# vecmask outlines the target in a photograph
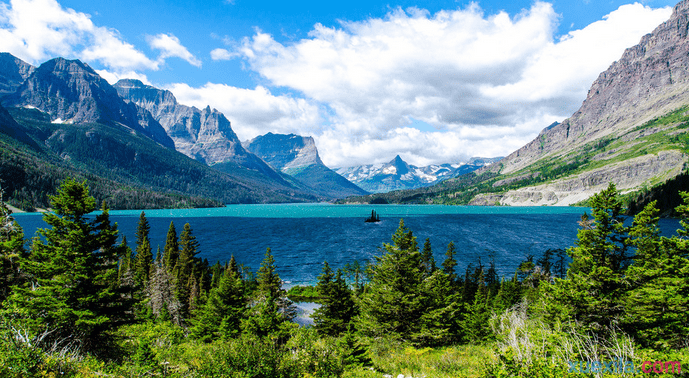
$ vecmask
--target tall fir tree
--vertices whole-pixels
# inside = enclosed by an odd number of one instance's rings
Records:
[[[314,326],[321,335],[338,336],[350,329],[352,319],[356,314],[356,309],[352,294],[343,277],[342,269],[338,269],[336,274],[334,274],[328,263],[324,261],[324,266],[316,287],[321,298],[321,306],[315,310],[312,316],[314,320]]]
[[[638,342],[647,347],[662,350],[682,347],[689,329],[689,244],[685,238],[675,236],[671,238],[661,237],[658,225],[658,211],[653,200],[635,217],[630,233],[630,244],[636,247],[634,262],[627,270],[625,274],[628,290],[624,299],[625,311],[623,318],[623,326]],[[684,193],[685,204],[675,209],[685,218],[689,215],[688,196]],[[683,220],[683,229],[678,230],[679,236],[685,236],[689,233]]]
[[[197,254],[198,243],[195,236],[193,235],[191,227],[189,223],[185,223],[182,233],[180,234],[179,245],[181,248],[175,271],[177,284],[176,291],[178,297],[182,305],[182,312],[185,317],[189,316],[190,296],[192,289],[192,285],[196,278],[192,278],[197,266],[198,261]]]
[[[455,284],[458,280],[457,275],[455,269],[457,265],[457,261],[455,257],[456,253],[456,248],[454,242],[451,241],[448,245],[445,255],[445,259],[442,264],[443,272],[449,276],[450,280]]]
[[[117,245],[118,231],[110,222],[107,208],[103,206],[101,213],[91,220],[86,215],[96,209],[95,202],[85,183],[69,179],[60,186],[57,195],[51,197],[51,203],[54,213],[45,213],[43,219],[52,228],[36,231],[40,237],[34,237],[30,257],[23,261],[22,268],[29,278],[30,284],[15,290],[11,298],[12,306],[8,309],[16,315],[31,314],[29,322],[39,329],[50,329],[52,338],[57,341],[69,338],[76,340],[85,351],[102,352],[107,346],[107,333],[128,320],[127,303],[122,298],[117,280],[118,271],[117,267],[118,255],[122,255],[121,246]]]
[[[144,212],[142,211],[139,218],[136,235],[136,259],[135,263],[137,284],[142,288],[150,279],[150,272],[153,259],[152,249],[150,243],[150,226]]]
[[[265,256],[257,275],[257,288],[254,300],[254,305],[250,308],[248,317],[242,320],[242,329],[249,333],[262,337],[270,336],[279,340],[284,341],[289,334],[292,323],[291,322],[296,315],[296,309],[292,302],[286,298],[286,292],[282,287],[282,282],[276,271],[275,261],[270,249],[271,248],[267,248]]]
[[[430,239],[426,238],[421,254],[421,257],[425,273],[424,276],[427,277],[431,276],[437,268],[433,254]]]
[[[548,311],[551,316],[563,319],[569,318],[578,322],[587,330],[598,333],[618,325],[625,308],[620,300],[624,296],[625,288],[624,277],[626,268],[630,261],[628,253],[628,226],[625,226],[620,197],[614,184],[610,183],[608,188],[593,196],[590,201],[593,219],[586,214],[582,216],[575,246],[567,250],[572,259],[566,280],[556,280],[554,286],[542,285],[551,305]]]
[[[417,342],[415,335],[419,334],[421,328],[420,319],[426,309],[427,295],[423,290],[424,270],[417,242],[411,230],[405,227],[404,221],[400,220],[399,226],[392,238],[394,244],[384,244],[385,253],[381,256],[376,258],[376,262],[372,269],[372,279],[359,300],[360,314],[357,318],[356,327],[363,335],[372,338],[391,336],[402,339]]]
[[[20,225],[14,220],[8,207],[2,202],[3,198],[3,193],[0,188],[0,307],[5,299],[9,296],[11,287],[20,283],[20,261],[25,255],[24,242],[25,244],[24,234]]]
[[[213,288],[210,292],[204,306],[200,308],[196,316],[192,321],[192,327],[191,332],[194,337],[207,342],[217,338],[227,339],[239,335],[241,322],[245,318],[247,301],[244,295],[242,287],[241,279],[236,272],[228,268],[223,273],[219,281],[218,286]]]
[[[166,242],[164,247],[163,260],[163,264],[170,274],[176,266],[179,255],[179,243],[176,230],[173,222],[171,221],[166,238]]]

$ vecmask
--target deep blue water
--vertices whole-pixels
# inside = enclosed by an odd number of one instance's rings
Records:
[[[511,276],[519,263],[529,254],[539,257],[548,248],[567,248],[575,243],[579,217],[589,209],[562,207],[473,207],[422,205],[375,205],[286,204],[282,205],[231,205],[224,208],[176,210],[147,210],[146,215],[151,227],[151,242],[154,252],[157,246],[163,248],[170,221],[174,222],[179,236],[185,223],[189,223],[200,245],[199,256],[213,263],[217,261],[226,262],[233,253],[238,262],[257,270],[269,246],[274,256],[280,277],[289,285],[315,283],[325,260],[335,269],[357,260],[363,262],[381,254],[380,247],[385,243],[390,243],[401,217],[417,238],[420,248],[426,238],[430,238],[437,264],[442,263],[448,242],[453,241],[457,248],[458,272],[462,273],[468,264],[477,263],[479,259],[485,264],[494,257],[499,275]],[[120,233],[126,235],[130,246],[134,247],[136,228],[141,211],[111,211],[111,220],[118,223]],[[33,236],[37,228],[46,226],[40,214],[13,214],[28,236]],[[678,220],[663,219],[660,225],[667,235],[678,228]],[[365,223],[364,219],[370,215],[372,208],[381,216],[381,223]]]

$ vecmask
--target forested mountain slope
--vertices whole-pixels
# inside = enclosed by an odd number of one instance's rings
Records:
[[[87,178],[97,184],[92,184],[97,200],[107,199],[112,208],[135,208],[216,205],[222,203],[245,203],[315,201],[318,197],[284,180],[263,163],[278,179],[269,178],[253,169],[238,165],[229,172],[215,170],[174,150],[174,142],[148,110],[126,102],[118,96],[117,91],[84,63],[57,58],[47,62],[35,69],[29,68],[19,60],[3,55],[0,60],[9,64],[0,64],[0,68],[8,69],[0,78],[4,88],[15,89],[0,100],[4,107],[0,115],[0,141],[3,147],[0,162],[0,177],[7,201],[27,209],[48,206],[47,196],[54,193],[58,183],[68,176]],[[204,197],[195,201],[191,197]]]

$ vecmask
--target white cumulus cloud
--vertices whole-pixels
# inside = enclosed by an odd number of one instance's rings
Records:
[[[340,27],[326,27],[317,23],[306,39],[284,43],[259,30],[226,55],[239,53],[252,69],[274,86],[292,89],[323,108],[330,127],[316,135],[324,162],[340,166],[390,160],[398,153],[412,162],[446,162],[469,156],[487,156],[506,155],[530,140],[543,128],[572,114],[581,104],[591,82],[628,48],[670,16],[671,8],[653,9],[639,4],[625,5],[584,29],[573,31],[560,39],[555,36],[559,16],[548,2],[535,2],[531,8],[513,16],[503,12],[487,16],[476,3],[462,9],[430,13],[420,9],[394,10],[385,17],[355,22],[343,22]],[[413,120],[425,122],[439,131],[414,131]]]
[[[59,56],[69,58],[77,58],[87,61],[96,61],[113,70],[127,70],[158,69],[159,63],[148,58],[132,45],[124,41],[115,30],[94,25],[87,14],[64,8],[55,0],[13,0],[8,4],[0,3],[0,50],[9,52],[22,59],[34,64]]]
[[[172,57],[178,57],[197,67],[201,67],[202,62],[189,52],[187,48],[183,46],[178,38],[174,35],[161,33],[154,36],[148,36],[147,41],[151,47],[161,51],[160,59],[166,59]]]

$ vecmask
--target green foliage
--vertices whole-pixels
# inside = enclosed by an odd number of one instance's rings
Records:
[[[287,290],[286,296],[291,300],[297,302],[314,302],[319,303],[323,297],[315,286],[306,285],[304,286],[298,285],[300,286],[294,286]]]
[[[242,319],[246,317],[246,310],[247,300],[244,296],[241,279],[235,271],[228,267],[219,282],[217,287],[212,288],[206,302],[193,319],[192,335],[196,338],[206,341],[219,338],[224,339],[235,337],[240,333],[240,327]]]
[[[95,209],[95,201],[89,194],[86,184],[70,180],[61,185],[58,195],[51,198],[55,213],[46,213],[43,220],[53,228],[38,230],[39,237],[34,238],[31,253],[22,263],[22,269],[27,275],[30,282],[22,287],[17,287],[9,300],[8,312],[19,317],[29,316],[34,329],[49,327],[53,330],[51,337],[59,338],[70,337],[77,341],[84,350],[93,351],[106,347],[106,333],[128,319],[125,311],[128,305],[120,296],[117,279],[117,259],[121,247],[115,244],[118,236],[117,228],[110,224],[107,208],[103,207],[103,212],[90,222],[86,215]]]
[[[686,341],[686,336],[689,331],[689,262],[687,255],[689,248],[685,239],[677,237],[667,238],[659,236],[657,210],[653,201],[634,218],[634,223],[630,231],[630,243],[637,248],[633,263],[626,271],[626,279],[629,289],[626,297],[624,323],[632,334],[636,335],[641,344],[656,349],[665,350],[682,346]],[[679,212],[686,214],[689,207],[683,205],[678,208]],[[686,222],[682,222],[684,229],[678,233],[687,234]],[[685,198],[689,198],[684,192]]]
[[[25,256],[24,243],[25,243],[23,231],[17,222],[11,217],[11,212],[3,202],[2,189],[0,189],[0,305],[5,300],[10,293],[10,286],[16,285],[20,283],[21,276],[19,267],[21,258]]]
[[[420,319],[425,306],[426,296],[422,289],[423,273],[421,257],[416,240],[411,230],[406,228],[402,219],[398,229],[392,237],[393,244],[384,244],[385,254],[377,258],[371,281],[363,293],[359,303],[361,313],[357,321],[357,328],[366,336],[376,338],[385,335],[394,335],[402,339],[411,340],[420,330]]]
[[[338,269],[337,274],[333,274],[329,264],[325,261],[322,273],[318,278],[317,290],[322,297],[321,302],[321,306],[315,310],[312,316],[314,320],[314,326],[319,334],[331,336],[338,336],[350,329],[352,319],[356,316],[357,312],[353,298],[352,293],[348,287],[342,275],[342,270]]]
[[[580,223],[581,227],[578,233],[577,246],[567,250],[573,260],[567,275],[568,280],[557,280],[549,297],[552,302],[560,304],[552,312],[579,322],[594,331],[601,331],[611,324],[616,324],[624,310],[619,299],[623,297],[625,291],[624,280],[624,272],[629,263],[628,244],[628,231],[621,213],[621,202],[615,186],[611,183],[608,188],[591,199],[593,220],[585,213]]]

